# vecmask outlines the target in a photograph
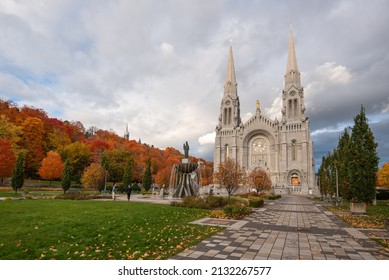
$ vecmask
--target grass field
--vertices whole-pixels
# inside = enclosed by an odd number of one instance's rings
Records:
[[[63,260],[72,259],[166,259],[210,236],[217,232],[221,228],[200,226],[188,224],[188,222],[204,217],[209,212],[205,210],[181,208],[158,204],[130,202],[53,200],[18,200],[0,201],[1,228],[0,233],[0,259],[59,259]]]

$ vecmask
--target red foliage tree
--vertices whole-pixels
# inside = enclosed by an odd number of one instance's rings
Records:
[[[14,166],[15,166],[16,158],[12,150],[12,146],[11,145],[7,140],[1,139],[0,140],[0,178],[2,185],[4,181],[4,178],[11,177]]]

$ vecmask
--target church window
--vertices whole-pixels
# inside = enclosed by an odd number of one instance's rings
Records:
[[[223,120],[223,124],[226,125],[227,123],[227,108],[224,108]]]
[[[289,100],[288,103],[288,118],[291,118],[292,116],[292,100]]]
[[[228,125],[232,124],[231,123],[232,114],[232,110],[230,107],[228,110]]]
[[[298,100],[296,99],[294,99],[294,110],[293,115],[294,113],[294,118],[297,118],[298,110]]]
[[[292,140],[291,154],[292,160],[293,161],[297,160],[296,159],[296,140]]]

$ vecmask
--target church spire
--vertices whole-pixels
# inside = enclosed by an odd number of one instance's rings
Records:
[[[288,53],[287,65],[285,77],[285,89],[286,89],[293,85],[298,88],[302,87],[301,86],[300,72],[299,72],[297,64],[296,54],[295,50],[293,34],[292,30],[290,30]]]
[[[225,82],[231,82],[232,85],[236,84],[236,81],[235,70],[233,57],[232,46],[230,46],[229,50],[229,54],[227,67],[226,80]]]
[[[237,98],[237,85],[235,73],[234,61],[233,56],[232,47],[230,44],[228,62],[227,67],[225,84],[224,89],[224,96],[229,96],[232,98]]]

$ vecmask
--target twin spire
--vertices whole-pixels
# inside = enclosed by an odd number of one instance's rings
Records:
[[[296,54],[295,50],[293,34],[292,30],[290,30],[287,64],[285,76],[285,89],[287,89],[293,85],[298,88],[301,88],[301,84],[300,73],[298,69]],[[226,86],[228,85],[233,87],[237,86],[233,56],[232,47],[231,45],[229,49],[229,54],[226,74],[225,87],[225,95],[226,93]],[[236,93],[236,89],[234,92]]]

